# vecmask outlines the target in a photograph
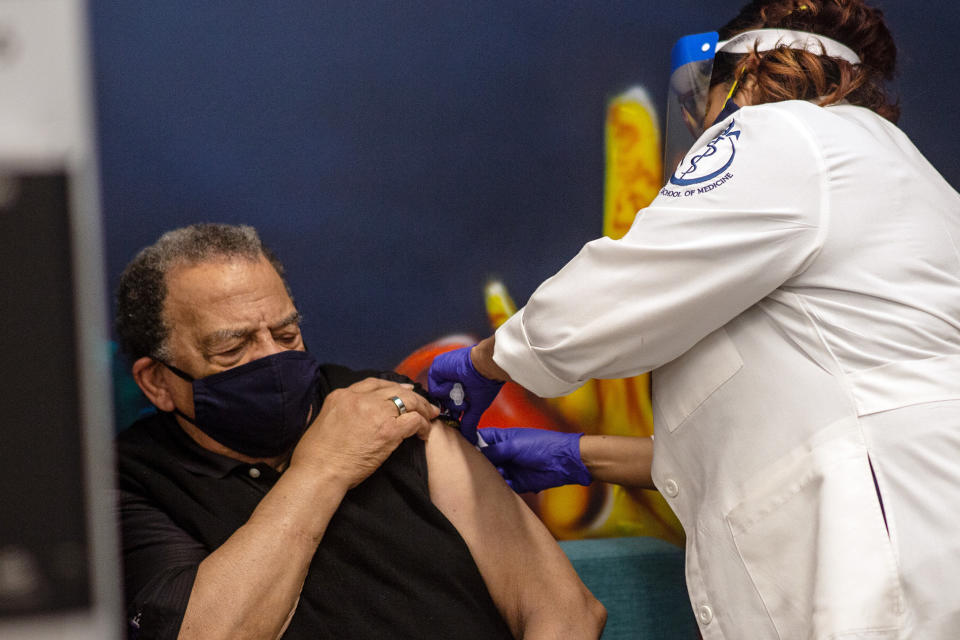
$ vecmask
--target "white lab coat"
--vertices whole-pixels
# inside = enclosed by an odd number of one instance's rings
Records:
[[[960,198],[895,126],[866,109],[847,105],[824,107],[795,101],[744,108],[705,133],[665,188],[622,240],[596,239],[534,293],[526,306],[497,331],[494,360],[520,384],[545,397],[565,394],[592,377],[624,377],[652,369],[655,432],[654,481],[680,519],[687,534],[687,585],[704,639],[960,639]]]

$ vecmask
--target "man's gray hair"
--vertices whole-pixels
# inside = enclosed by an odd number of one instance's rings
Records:
[[[283,280],[283,266],[270,250],[264,246],[255,229],[251,226],[207,223],[201,223],[173,230],[163,234],[154,244],[142,249],[123,271],[116,293],[115,327],[121,348],[132,361],[147,356],[169,361],[167,340],[170,328],[164,323],[163,312],[167,291],[166,278],[172,268],[185,265],[189,266],[212,260],[241,258],[256,261],[262,256],[268,259]]]

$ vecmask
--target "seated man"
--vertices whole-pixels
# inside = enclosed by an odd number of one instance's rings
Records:
[[[299,316],[282,277],[283,269],[250,227],[204,224],[171,231],[139,253],[124,272],[117,292],[117,332],[137,383],[159,412],[134,424],[117,438],[126,602],[132,635],[141,638],[379,638],[597,638],[603,626],[605,611],[586,589],[549,533],[480,454],[437,417],[438,410],[395,374],[362,374],[339,366],[319,365],[306,351],[299,327]]]

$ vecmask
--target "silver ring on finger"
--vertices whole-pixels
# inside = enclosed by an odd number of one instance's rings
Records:
[[[402,400],[399,396],[392,396],[390,399],[395,405],[398,411],[398,417],[403,414],[407,412],[407,408]]]

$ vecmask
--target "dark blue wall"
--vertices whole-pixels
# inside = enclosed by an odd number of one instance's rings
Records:
[[[324,358],[359,366],[391,367],[414,348],[449,332],[487,333],[481,289],[488,275],[502,276],[519,302],[602,229],[603,123],[607,99],[631,85],[647,85],[658,104],[663,104],[669,49],[678,35],[716,28],[735,13],[741,1],[435,1],[431,2],[264,0],[91,0],[109,280],[111,291],[124,264],[165,229],[200,220],[252,223],[285,261],[312,349]],[[950,2],[881,2],[901,49],[902,126],[954,186],[960,185],[953,114],[960,105],[956,81],[960,74],[955,34],[960,33],[960,9]]]

